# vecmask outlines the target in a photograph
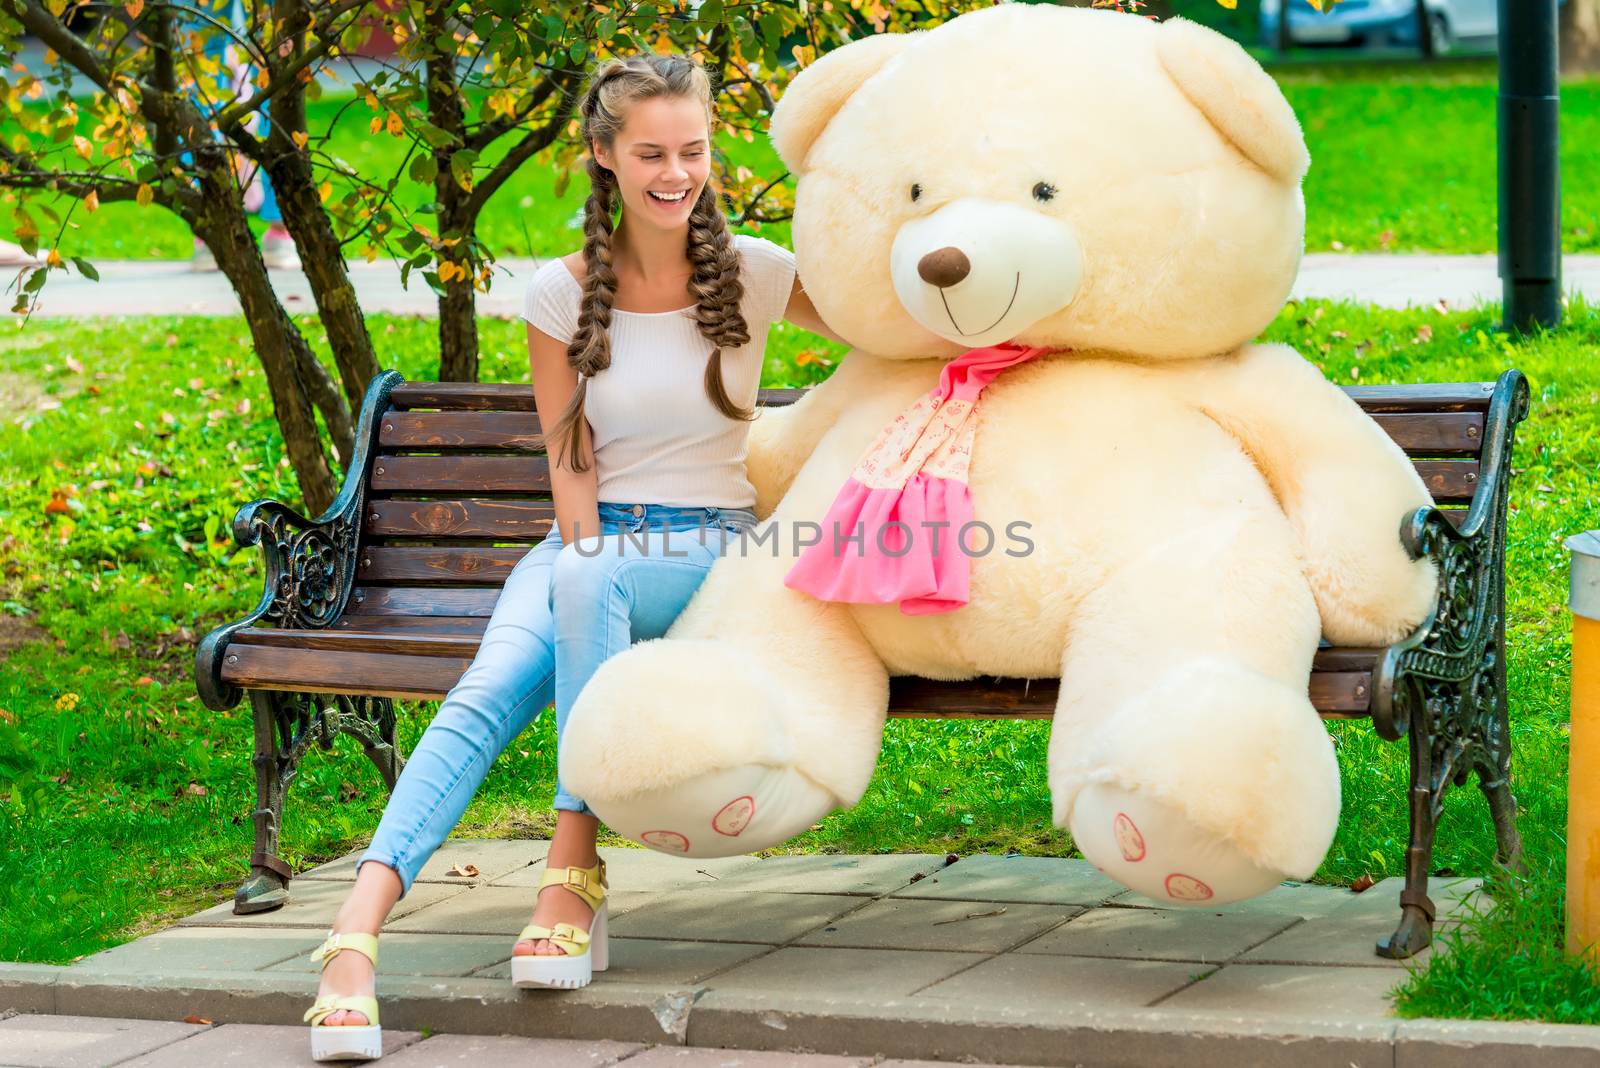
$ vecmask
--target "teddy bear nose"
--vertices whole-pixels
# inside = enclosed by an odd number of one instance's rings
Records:
[[[918,272],[923,280],[939,288],[946,288],[957,284],[969,274],[971,269],[970,261],[960,249],[949,246],[929,252],[918,261]]]

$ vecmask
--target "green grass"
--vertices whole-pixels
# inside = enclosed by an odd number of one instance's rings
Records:
[[[0,341],[0,412],[17,413],[0,427],[0,626],[38,628],[0,667],[0,813],[0,960],[66,961],[136,936],[231,894],[250,846],[251,771],[248,711],[210,713],[199,704],[190,677],[193,642],[211,627],[247,612],[260,591],[255,557],[230,551],[226,523],[240,502],[260,495],[294,497],[261,378],[239,319],[36,320]],[[1515,342],[1495,332],[1493,310],[1397,312],[1320,303],[1288,307],[1267,333],[1295,345],[1337,382],[1487,380],[1508,366],[1524,369],[1534,384],[1533,414],[1519,437],[1509,534],[1509,674],[1516,755],[1515,786],[1532,874],[1499,908],[1465,931],[1455,952],[1411,979],[1399,1002],[1406,1013],[1523,1016],[1600,1022],[1600,990],[1559,956],[1569,657],[1564,536],[1600,524],[1592,473],[1600,463],[1600,310],[1577,306],[1565,331]],[[1068,853],[1069,838],[1050,824],[1045,769],[1048,724],[897,721],[890,725],[878,771],[861,803],[786,845],[786,850]],[[1333,884],[1401,874],[1406,840],[1406,749],[1380,742],[1365,724],[1334,725],[1344,777],[1344,820],[1317,880]],[[353,741],[341,738],[332,755],[313,751],[292,786],[281,851],[299,870],[355,847],[372,831],[383,802],[379,781]],[[545,717],[501,756],[458,831],[467,835],[536,836],[547,833],[554,774],[553,717]],[[1449,794],[1435,856],[1436,868],[1471,874],[1489,870],[1494,839],[1481,797],[1470,787]],[[431,375],[432,324],[377,315],[369,319],[382,361],[412,376]],[[527,368],[516,323],[483,321],[484,378],[525,381]],[[816,339],[785,326],[772,335],[765,383],[805,384],[825,371],[794,359]],[[404,744],[412,745],[433,706],[409,706],[402,718]],[[68,512],[48,511],[54,493]]]
[[[1430,65],[1392,63],[1290,64],[1273,70],[1304,126],[1313,164],[1306,182],[1307,250],[1493,252],[1496,245],[1496,89],[1494,64],[1477,62]],[[556,255],[578,247],[582,236],[573,221],[588,190],[580,169],[563,198],[553,196],[555,173],[548,166],[525,165],[486,206],[479,234],[499,256]],[[1588,177],[1600,171],[1600,81],[1570,81],[1561,89],[1564,248],[1569,252],[1600,252],[1600,185]],[[98,258],[188,257],[192,240],[181,222],[161,209],[110,203],[64,242],[63,253]],[[367,131],[371,114],[362,103],[350,107],[335,125],[334,119],[347,100],[328,98],[308,106],[310,130],[335,129],[325,149],[367,175],[385,178],[396,171],[405,153],[403,140]],[[740,164],[761,175],[782,173],[769,144],[722,140],[723,148]],[[403,188],[403,199],[413,207],[433,198],[414,184]],[[759,232],[787,244],[788,226],[779,222]]]

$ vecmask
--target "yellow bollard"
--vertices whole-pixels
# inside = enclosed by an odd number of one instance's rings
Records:
[[[1592,960],[1600,964],[1600,822],[1600,531],[1590,531],[1568,539],[1565,546],[1572,554],[1569,603],[1573,614],[1571,715],[1569,746],[1569,771],[1567,889],[1567,951],[1574,953],[1587,952]]]

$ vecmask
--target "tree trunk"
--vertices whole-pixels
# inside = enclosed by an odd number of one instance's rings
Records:
[[[277,121],[275,109],[273,127],[265,146],[265,163],[287,227],[292,235],[340,376],[349,411],[359,411],[367,387],[380,369],[339,241],[323,205],[308,164]]]
[[[441,238],[448,235],[463,239],[453,248],[462,250],[475,229],[476,213],[466,211],[467,193],[456,180],[451,163],[455,148],[465,143],[464,119],[454,51],[434,49],[428,56],[426,66],[428,118],[431,123],[456,137],[454,146],[435,152],[437,167],[435,187]],[[439,298],[440,381],[476,381],[480,372],[474,286],[464,253],[458,263],[469,271],[468,277],[443,282],[444,295]],[[434,39],[449,34],[450,11],[446,5],[428,5],[424,30]]]
[[[232,168],[219,144],[215,150],[203,149],[195,155],[215,153],[218,158],[201,160],[200,186],[207,205],[195,228],[212,251],[239,298],[257,355],[265,373],[277,420],[288,457],[298,479],[306,511],[314,517],[326,510],[336,496],[336,486],[322,446],[313,408],[315,381],[306,372],[316,359],[283,308],[271,286],[264,263],[247,224]]]
[[[1291,5],[1294,0],[1279,0],[1279,13],[1275,36],[1275,50],[1280,57],[1287,56],[1292,47],[1292,39],[1289,18]]]
[[[368,385],[380,369],[347,268],[342,249],[325,209],[306,155],[293,143],[292,133],[306,134],[303,84],[296,80],[270,102],[271,128],[265,142],[262,162],[273,184],[285,225],[293,237],[348,400],[347,412],[359,412]],[[286,20],[301,13],[299,0],[277,0],[278,16]],[[295,41],[296,50],[303,46],[303,40]]]
[[[1600,69],[1600,0],[1567,0],[1560,13],[1560,63],[1563,74],[1576,74],[1593,72]]]

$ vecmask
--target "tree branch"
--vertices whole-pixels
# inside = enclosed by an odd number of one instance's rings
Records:
[[[490,198],[523,163],[556,140],[567,123],[576,100],[576,94],[569,84],[563,87],[561,99],[552,118],[543,125],[530,131],[489,171],[475,182],[465,205],[466,218],[475,218]]]
[[[525,102],[525,106],[518,109],[515,114],[484,122],[466,140],[466,147],[481,152],[497,139],[523,123],[531,113],[546,101],[557,88],[561,75],[550,75],[540,82]]]
[[[250,97],[227,106],[215,116],[214,121],[218,127],[224,129],[239,122],[294,84],[301,72],[322,58],[338,44],[338,35],[330,25],[342,15],[365,6],[368,0],[343,0],[310,23],[304,30],[316,39],[316,45],[301,52],[289,63],[281,67],[274,65],[269,56],[267,66],[272,75],[267,86],[259,89]],[[280,40],[288,40],[291,34],[302,31],[286,29]]]

